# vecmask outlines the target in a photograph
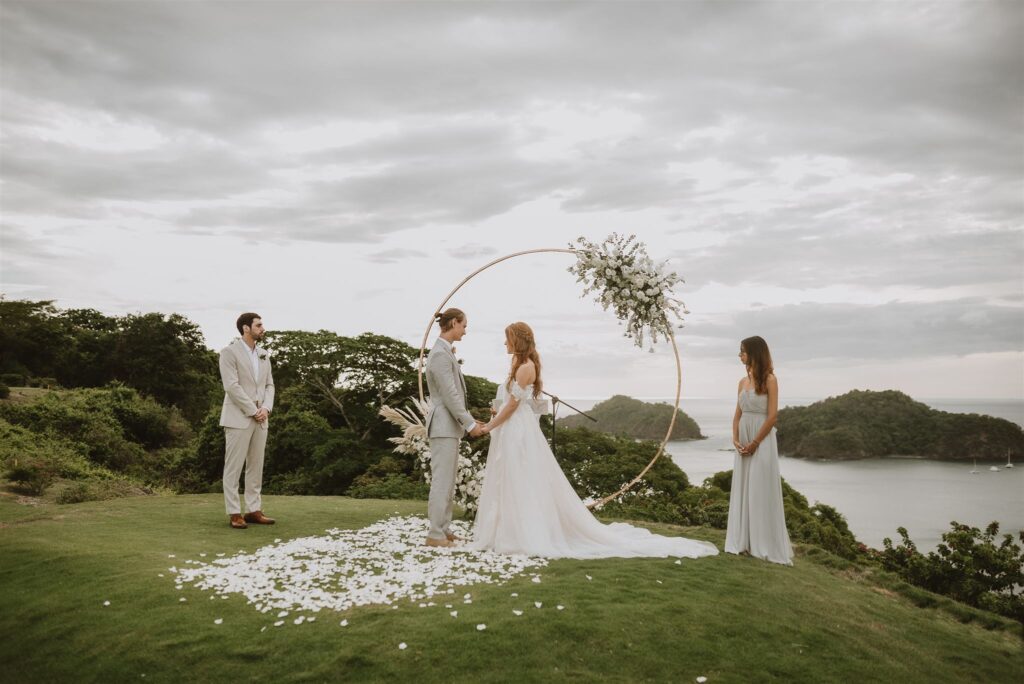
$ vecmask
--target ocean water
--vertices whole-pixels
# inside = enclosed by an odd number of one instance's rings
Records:
[[[855,461],[822,462],[780,458],[781,477],[813,502],[820,502],[837,508],[844,516],[857,539],[879,549],[885,536],[898,543],[897,527],[903,526],[921,550],[933,550],[953,520],[982,528],[992,521],[1000,522],[1000,533],[1016,534],[1024,528],[1024,462],[1009,470],[1001,464],[998,471],[989,470],[991,463],[979,463],[974,475],[971,462],[948,462],[917,459],[870,459]],[[684,398],[679,406],[698,423],[707,440],[668,443],[667,453],[687,474],[691,481],[698,484],[714,473],[732,468],[736,456],[731,444],[731,423],[735,402],[731,399]],[[922,402],[943,411],[992,415],[1024,425],[1024,401],[926,399]],[[591,399],[566,400],[584,411],[599,401]],[[812,398],[799,398],[786,405],[805,405],[817,400]],[[559,407],[560,418],[571,413],[567,408]],[[650,398],[646,401],[672,401]]]

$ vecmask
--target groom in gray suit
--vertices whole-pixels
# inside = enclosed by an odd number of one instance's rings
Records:
[[[425,374],[432,406],[425,420],[431,455],[431,485],[428,503],[429,531],[425,545],[445,547],[452,546],[458,539],[450,530],[458,460],[459,442],[463,436],[477,437],[483,434],[480,423],[468,412],[465,381],[452,347],[453,343],[461,340],[466,333],[467,321],[465,314],[460,309],[451,308],[435,316],[442,330],[428,357]]]
[[[263,339],[265,332],[260,315],[253,313],[243,313],[235,323],[241,336],[221,350],[219,364],[225,395],[219,424],[224,428],[226,445],[223,478],[223,490],[226,510],[232,528],[245,529],[248,524],[274,524],[274,520],[262,513],[261,490],[265,448],[267,441],[270,413],[273,409],[275,391],[269,355],[258,343]],[[242,516],[238,488],[243,466],[245,471],[245,503],[249,512]]]

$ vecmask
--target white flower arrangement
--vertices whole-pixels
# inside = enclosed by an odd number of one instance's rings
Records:
[[[597,292],[595,299],[606,311],[611,307],[616,316],[625,326],[624,336],[633,339],[637,346],[642,347],[646,337],[652,345],[660,339],[669,339],[674,320],[681,321],[683,314],[688,314],[684,303],[675,297],[673,288],[684,281],[680,276],[667,268],[667,262],[655,263],[647,253],[645,245],[637,240],[635,235],[623,236],[614,232],[600,244],[591,242],[582,237],[569,245],[577,255],[577,262],[567,270],[586,286],[582,296]]]
[[[431,407],[430,399],[423,401],[412,397],[412,408],[398,409],[388,406],[383,406],[378,413],[385,419],[403,430],[403,436],[388,438],[395,445],[394,452],[415,456],[426,483],[431,482],[431,456],[425,421]],[[477,510],[478,501],[482,488],[486,460],[482,451],[474,450],[470,443],[464,440],[460,444],[456,474],[454,502],[470,512]]]

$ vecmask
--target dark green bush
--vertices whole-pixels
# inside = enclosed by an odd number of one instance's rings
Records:
[[[7,384],[0,382],[0,399],[5,399],[9,397],[10,393],[10,389]]]
[[[16,487],[36,496],[41,495],[56,479],[57,473],[53,463],[43,458],[30,457],[28,458],[14,459],[8,464],[5,475],[11,482],[15,483]]]
[[[18,373],[4,373],[0,375],[0,383],[4,384],[11,387],[21,387],[25,386],[25,376]]]
[[[920,553],[904,527],[897,528],[902,543],[894,546],[890,537],[883,540],[883,550],[872,552],[883,567],[896,573],[907,582],[967,604],[1007,616],[1024,623],[1024,553],[1011,534],[1004,534],[998,543],[999,522],[991,522],[984,531],[952,521],[951,530],[942,534],[942,541],[933,552]],[[1024,544],[1024,532],[1018,532],[1018,540]]]

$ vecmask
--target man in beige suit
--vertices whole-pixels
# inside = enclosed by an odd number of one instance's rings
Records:
[[[243,313],[235,324],[241,336],[220,351],[219,367],[225,393],[220,422],[225,431],[226,446],[223,479],[224,500],[231,527],[244,530],[248,524],[274,524],[274,520],[263,515],[261,497],[262,474],[269,424],[269,415],[273,408],[274,386],[268,352],[256,344],[266,335],[260,315],[253,313]],[[248,512],[242,517],[238,488],[243,465],[245,470],[245,501]]]

